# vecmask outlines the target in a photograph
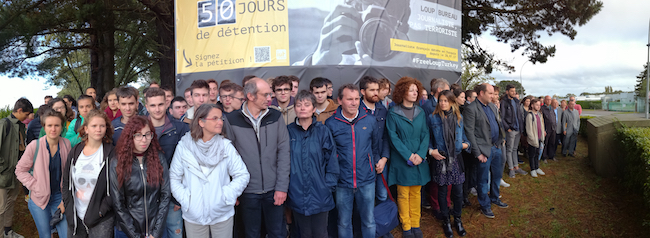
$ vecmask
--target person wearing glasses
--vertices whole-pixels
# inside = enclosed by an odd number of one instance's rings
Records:
[[[125,126],[117,145],[117,158],[110,160],[110,192],[113,197],[113,203],[117,216],[115,234],[116,238],[126,237],[131,238],[161,238],[165,232],[165,220],[168,214],[168,208],[171,197],[168,167],[157,138],[153,124],[145,116],[134,116]]]
[[[240,110],[242,105],[245,100],[243,91],[245,91],[243,87],[237,84],[230,82],[225,82],[227,83],[222,83],[219,89],[220,101],[223,106],[223,113],[226,115],[236,110]]]
[[[181,139],[189,130],[188,125],[173,118],[167,114],[166,95],[164,90],[160,88],[149,88],[145,94],[145,105],[149,114],[149,119],[154,126],[157,138],[164,153],[164,157],[166,164],[171,164],[172,157],[178,144]],[[182,217],[182,213],[180,205],[172,196],[169,206],[168,215],[166,221],[166,227],[168,238],[182,238],[183,230]]]
[[[215,237],[232,237],[236,201],[248,184],[250,175],[242,159],[230,140],[226,139],[222,132],[224,121],[221,105],[211,104],[203,104],[196,110],[194,119],[191,124],[191,132],[183,136],[178,145],[171,164],[170,171],[171,189],[174,196],[180,204],[183,211],[182,215],[185,222],[187,238],[203,237],[208,238],[210,233]]]
[[[272,85],[272,89],[275,93],[275,97],[272,101],[269,107],[277,110],[281,112],[286,126],[294,122],[296,117],[296,113],[294,107],[294,98],[291,94],[292,86],[292,82],[289,76],[282,75],[284,76],[279,76],[274,79]]]
[[[241,212],[245,237],[260,237],[262,223],[264,222],[269,238],[286,237],[286,229],[284,213],[284,203],[286,199],[289,185],[290,161],[289,134],[280,112],[268,107],[272,92],[271,87],[261,78],[252,78],[244,85],[244,90],[247,100],[243,105],[241,110],[226,115],[227,120],[224,127],[227,135],[243,159],[250,174],[250,182],[239,199],[239,208]]]

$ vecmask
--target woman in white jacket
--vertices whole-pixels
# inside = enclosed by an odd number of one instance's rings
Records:
[[[211,231],[213,237],[232,237],[235,210],[234,207],[237,200],[248,184],[250,176],[244,163],[230,140],[226,139],[222,134],[223,116],[221,107],[214,104],[203,104],[196,110],[194,119],[190,125],[190,132],[182,137],[177,147],[172,160],[170,170],[170,178],[172,195],[180,202],[188,238],[201,237],[208,238]]]

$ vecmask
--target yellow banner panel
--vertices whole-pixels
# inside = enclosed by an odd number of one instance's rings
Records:
[[[412,53],[421,54],[426,55],[427,58],[431,58],[451,61],[458,62],[458,50],[454,48],[447,47],[429,44],[410,41],[391,38],[390,40],[391,44],[391,50]]]
[[[287,1],[283,0],[246,1],[234,0],[215,0],[193,1],[187,0],[183,1],[176,1],[176,55],[177,73],[193,73],[253,67],[289,66],[289,30]]]

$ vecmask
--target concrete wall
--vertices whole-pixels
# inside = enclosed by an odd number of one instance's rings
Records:
[[[590,119],[587,123],[588,151],[590,161],[595,170],[596,174],[603,177],[611,177],[617,175],[620,170],[621,153],[618,147],[618,143],[615,139],[616,130],[623,125],[630,127],[650,127],[650,120],[645,119],[643,114],[614,114],[607,116],[603,116]]]

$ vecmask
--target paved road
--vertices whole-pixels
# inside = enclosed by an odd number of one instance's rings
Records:
[[[619,112],[613,111],[593,110],[583,110],[583,112],[581,116],[592,116],[597,117],[610,115],[615,114],[624,114],[626,115],[624,116],[629,118],[634,117],[645,118],[645,114],[643,113],[639,113]]]

